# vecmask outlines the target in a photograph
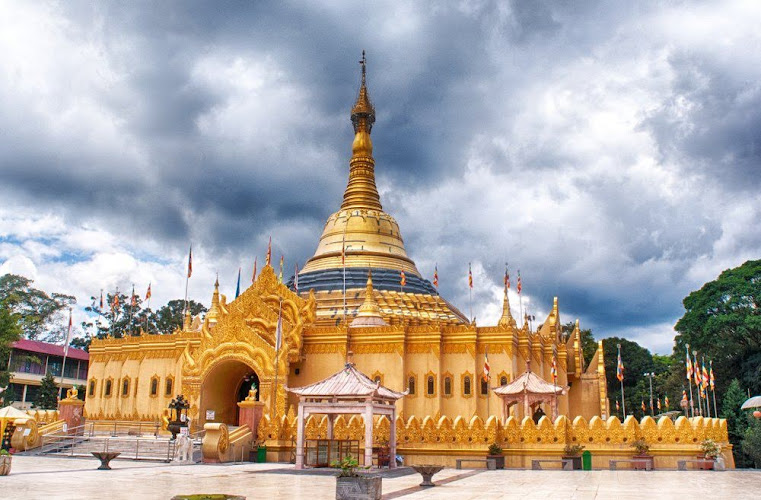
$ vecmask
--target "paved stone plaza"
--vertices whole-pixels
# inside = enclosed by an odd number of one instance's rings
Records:
[[[0,498],[7,499],[156,499],[168,499],[177,494],[204,493],[222,493],[242,495],[250,499],[289,499],[308,498],[312,500],[334,498],[335,478],[324,474],[292,473],[293,466],[288,464],[190,465],[157,464],[153,462],[113,461],[113,471],[99,471],[97,459],[87,459],[15,456],[11,476],[0,478]],[[445,469],[434,477],[437,487],[424,489],[418,486],[421,481],[419,473],[383,479],[383,499],[401,498],[408,499],[437,498],[458,500],[503,498],[578,499],[613,498],[619,499],[690,498],[758,498],[761,494],[761,471],[732,471],[722,472],[700,471],[603,471],[581,472],[508,470],[494,471]]]

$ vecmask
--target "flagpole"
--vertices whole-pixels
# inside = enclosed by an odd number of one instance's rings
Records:
[[[489,366],[489,373],[486,374],[487,388],[486,386],[487,410],[485,422],[489,418],[490,414],[490,396],[489,392],[490,368]],[[488,365],[488,345],[485,348],[485,364]]]
[[[282,340],[282,298],[280,298],[279,305],[278,320],[276,329],[275,350],[275,376],[274,380],[272,413],[273,417],[277,417],[277,396],[278,376],[279,352]]]
[[[130,332],[130,336],[134,336],[133,325],[133,314],[134,296],[135,298],[134,291],[134,283],[132,286],[132,294],[130,298],[130,311],[129,318]]]
[[[64,349],[64,353],[61,374],[60,384],[59,385],[58,398],[60,401],[62,394],[62,388],[63,386],[65,369],[68,352],[68,348],[72,327],[72,310],[70,306],[69,311],[70,313],[68,329],[65,342]]]
[[[520,270],[518,270],[518,285],[519,305],[521,318],[523,319],[525,325],[527,320],[524,316],[522,305],[522,281],[521,277]]]
[[[181,327],[184,326],[184,319],[187,313],[188,309],[188,292],[189,278],[191,273],[192,251],[192,244],[189,251],[188,271],[186,274],[186,282],[184,304],[185,304],[183,313],[183,317],[181,321]]]
[[[699,384],[696,383],[696,389],[698,393],[698,399],[697,397],[698,402],[699,410],[698,412],[700,416],[703,416],[703,408],[700,395],[700,389]],[[697,352],[695,349],[693,352],[693,366],[694,366],[698,367],[698,371],[693,372],[697,374],[699,370],[699,366],[697,364]]]
[[[713,375],[712,365],[712,361],[713,360],[709,361],[710,369],[710,377],[711,389],[713,397],[714,411],[715,417],[718,418],[718,414],[716,405],[715,390],[715,381]]]
[[[691,415],[694,419],[695,416],[693,396],[692,387],[692,378],[693,378],[692,374],[686,365],[688,384],[690,392],[690,405]],[[689,359],[689,344],[685,344],[686,348],[687,359],[691,365],[692,362]]]
[[[620,381],[621,385],[622,398],[622,405],[623,417],[624,421],[626,418],[625,403],[625,397],[623,379],[623,373]],[[620,364],[621,356],[621,344],[617,344],[619,365]]]

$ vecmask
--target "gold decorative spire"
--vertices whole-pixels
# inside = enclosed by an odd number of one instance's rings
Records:
[[[213,293],[211,306],[206,316],[209,324],[216,324],[219,318],[219,314],[220,310],[219,305],[219,287],[218,274],[215,283],[215,289]]]
[[[499,326],[504,327],[516,327],[517,323],[511,314],[507,288],[505,285],[504,291],[503,306],[503,310],[502,315],[498,323]]]
[[[191,314],[189,308],[187,308],[185,313],[183,327],[183,331],[190,331],[191,329],[192,323],[192,319]]]
[[[362,326],[387,326],[387,322],[381,317],[380,309],[375,298],[374,293],[372,279],[372,271],[369,271],[366,287],[366,292],[364,302],[360,307],[358,313],[351,323],[351,327]]]
[[[366,82],[366,62],[365,53],[363,50],[361,64],[362,78],[359,93],[351,113],[351,120],[354,128],[355,136],[352,147],[352,157],[350,161],[350,174],[341,209],[347,209],[360,208],[378,210],[382,210],[379,196],[375,182],[374,171],[373,147],[370,135],[375,118],[375,111],[369,97]]]
[[[362,77],[359,92],[351,111],[351,119],[355,133],[350,164],[349,178],[340,209],[328,218],[314,255],[300,271],[300,275],[330,269],[353,268],[370,268],[403,271],[408,275],[421,276],[415,264],[407,255],[398,224],[392,216],[383,211],[375,181],[373,151],[370,135],[375,119],[375,111],[367,90],[366,59],[363,51],[361,64]]]

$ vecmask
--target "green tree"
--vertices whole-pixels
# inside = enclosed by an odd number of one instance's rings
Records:
[[[21,328],[25,337],[34,340],[42,340],[50,342],[62,341],[65,336],[68,325],[67,309],[77,302],[73,296],[57,293],[49,294],[32,286],[33,281],[25,277],[11,274],[0,275],[0,301],[12,312],[18,315]]]
[[[8,370],[7,361],[9,358],[12,342],[18,340],[22,332],[18,315],[14,313],[0,300],[0,361],[0,378],[0,388],[4,388],[8,386],[10,379],[10,374]]]
[[[152,316],[150,320],[155,328],[155,332],[162,334],[167,334],[171,333],[176,329],[181,327],[183,323],[183,316],[185,305],[185,301],[181,299],[170,300],[166,305],[162,307]],[[204,313],[207,311],[206,307],[202,304],[189,299],[188,307],[192,316]]]
[[[76,337],[70,340],[70,347],[84,350],[85,351],[89,351],[89,347],[91,342],[91,338],[80,337]]]
[[[747,455],[755,468],[761,468],[761,420],[757,419],[753,419],[753,420],[745,431],[742,443],[742,452]]]
[[[651,353],[647,349],[632,341],[616,337],[603,339],[603,349],[605,362],[605,369],[608,386],[608,394],[615,409],[615,400],[621,401],[621,383],[616,376],[618,351],[617,345],[621,344],[621,355],[624,366],[624,378],[623,382],[626,399],[626,406],[627,414],[633,414],[638,417],[642,416],[641,404],[644,400],[648,406],[646,414],[649,414],[649,381],[644,377],[644,373],[655,371]]]
[[[56,409],[58,404],[58,387],[52,374],[48,372],[42,380],[40,388],[35,404],[36,407],[42,409]]]
[[[761,260],[747,262],[736,268],[723,271],[716,280],[706,283],[700,290],[690,293],[684,300],[685,313],[675,326],[677,332],[674,355],[677,359],[684,360],[686,343],[690,345],[690,351],[695,350],[712,360],[717,383],[717,400],[721,401],[727,388],[726,382],[738,376],[741,387],[748,388],[754,393],[761,393]]]
[[[729,440],[733,447],[735,462],[737,467],[746,467],[752,464],[749,456],[743,452],[741,444],[750,423],[748,412],[741,409],[742,404],[747,398],[737,379],[733,379],[730,383],[724,395],[720,417],[726,419],[728,431]]]

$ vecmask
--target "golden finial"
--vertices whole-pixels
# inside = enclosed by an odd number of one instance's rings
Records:
[[[498,320],[498,325],[502,327],[516,327],[517,323],[511,314],[507,286],[505,285],[504,291],[503,306],[503,310],[502,315],[499,321]]]
[[[375,183],[374,170],[373,147],[370,135],[375,118],[375,110],[370,100],[366,82],[366,58],[364,50],[362,58],[359,62],[361,66],[361,84],[356,101],[352,109],[351,116],[355,136],[352,146],[352,157],[350,161],[350,171],[349,180],[341,208],[346,209],[361,208],[375,210],[382,210],[379,196]]]
[[[372,277],[371,269],[368,273],[368,277],[366,285],[366,295],[364,300],[358,311],[357,315],[352,321],[350,326],[354,327],[359,326],[386,326],[387,322],[381,317],[380,309],[374,296]]]
[[[209,324],[215,324],[218,322],[220,310],[219,303],[219,289],[218,272],[217,275],[214,287],[215,287],[212,298],[211,306],[206,316]]]

